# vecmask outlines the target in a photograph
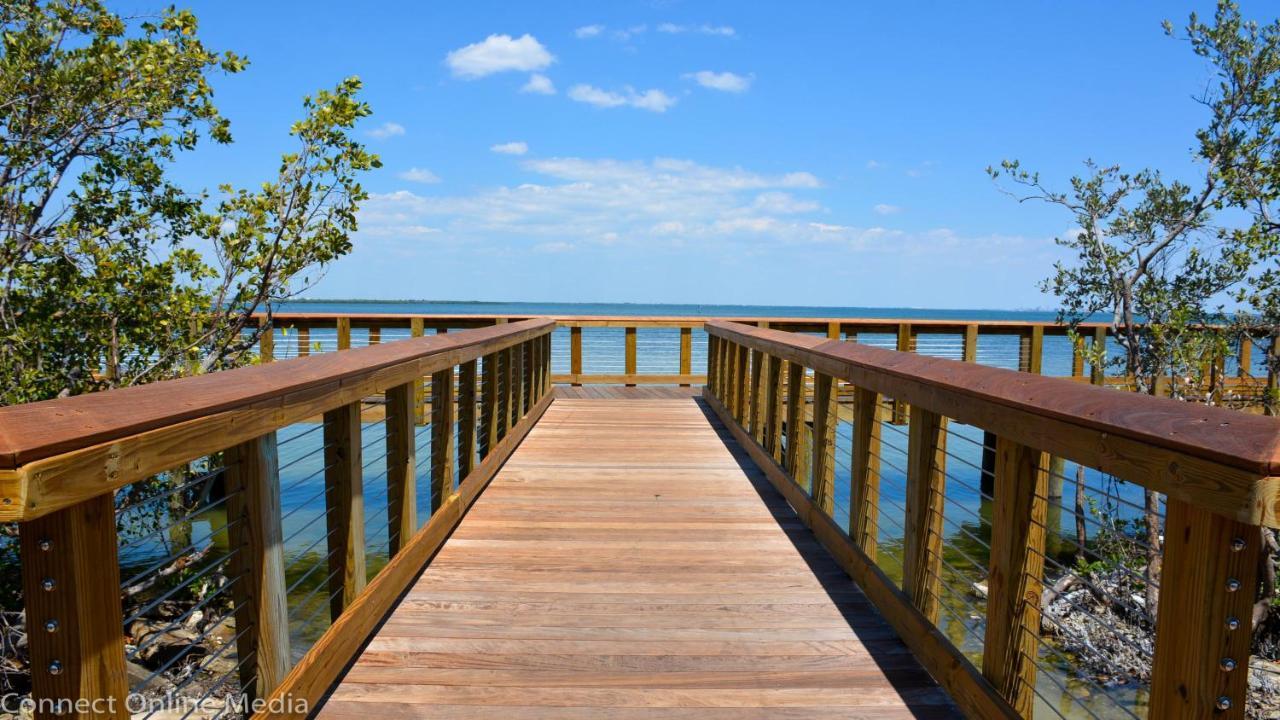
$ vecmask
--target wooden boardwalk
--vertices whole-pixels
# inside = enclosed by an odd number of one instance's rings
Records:
[[[324,719],[485,718],[516,720],[528,718],[943,718],[957,714],[947,698],[714,418],[696,398],[646,399],[633,394],[627,399],[556,399],[374,637],[317,714]]]

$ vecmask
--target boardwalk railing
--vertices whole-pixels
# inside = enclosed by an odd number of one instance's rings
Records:
[[[1057,557],[1050,545],[1060,529],[1052,504],[1060,501],[1064,461],[1078,465],[1077,492],[1084,495],[1086,467],[1167,495],[1163,551],[1145,559],[1162,566],[1150,682],[1149,718],[1244,717],[1262,528],[1280,524],[1280,422],[1266,418],[996,369],[721,321],[710,321],[709,382],[703,393],[712,407],[825,546],[859,584],[920,660],[971,717],[1031,716],[1050,651],[1043,638],[1056,619],[1042,612],[1046,574]],[[985,549],[985,618],[943,616],[971,587],[953,588],[960,549],[943,545],[960,519]],[[958,441],[982,445],[983,462],[982,519],[957,518],[957,474],[947,467],[959,460]],[[853,397],[847,475],[838,476],[837,431],[843,412],[836,400],[840,382]],[[899,474],[890,471],[889,438],[897,434],[905,441]],[[891,492],[888,483],[894,474],[905,488]],[[889,494],[903,498],[903,507],[885,503]]]
[[[148,717],[180,700],[222,703],[219,715],[255,709],[269,699],[275,715],[305,717],[551,401],[549,368],[551,320],[528,321],[125,389],[0,409],[0,521],[18,523],[33,701],[37,717]],[[306,552],[286,552],[314,537]]]
[[[902,351],[1074,379],[1095,384],[1125,385],[1126,378],[1104,376],[1107,368],[1084,361],[1091,349],[1102,346],[1111,354],[1118,352],[1106,323],[1082,323],[1073,341],[1065,325],[1025,321],[867,318],[743,317],[730,319],[758,327],[845,340]],[[558,316],[552,351],[552,381],[559,384],[666,384],[697,385],[706,381],[701,369],[706,367],[707,336],[702,327],[709,318],[692,316],[581,316]],[[521,321],[528,317],[507,315],[417,315],[382,313],[340,314],[286,312],[272,316],[273,332],[266,336],[264,358],[283,358],[346,349],[440,332]],[[1219,404],[1258,407],[1264,392],[1276,390],[1277,378],[1267,370],[1266,354],[1276,346],[1269,338],[1236,339],[1227,357],[1206,358],[1202,392]]]

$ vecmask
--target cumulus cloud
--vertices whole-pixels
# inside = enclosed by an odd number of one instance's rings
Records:
[[[730,26],[716,26],[708,24],[694,25],[685,25],[668,22],[664,22],[657,27],[657,31],[668,34],[677,34],[692,33],[730,37],[734,36],[736,32],[734,28]]]
[[[521,92],[526,93],[549,95],[554,95],[556,90],[551,80],[545,75],[535,73],[530,76],[528,81],[521,88]]]
[[[413,167],[396,175],[401,179],[412,182],[428,184],[433,184],[441,182],[441,178],[431,171],[423,168]]]
[[[406,134],[406,129],[400,124],[393,122],[386,122],[381,125],[368,131],[367,134],[377,139],[386,139],[397,136],[402,136]]]
[[[527,153],[528,149],[527,143],[520,141],[515,141],[493,145],[489,148],[493,152],[502,154],[519,155],[523,155]]]
[[[586,84],[578,84],[570,88],[567,95],[575,101],[589,104],[597,107],[608,108],[628,106],[653,112],[662,113],[676,104],[677,99],[657,89],[652,89],[642,92],[638,92],[628,85],[622,93],[609,91]]]
[[[716,72],[704,70],[684,75],[685,79],[692,79],[702,86],[708,88],[725,92],[739,93],[744,92],[749,88],[754,78],[750,76],[744,76],[729,72]]]
[[[466,79],[474,79],[506,71],[530,72],[544,69],[554,62],[554,56],[535,38],[530,33],[514,39],[507,34],[492,34],[482,41],[451,51],[446,55],[445,62],[455,77]]]
[[[576,37],[582,39],[595,37],[600,35],[604,29],[604,25],[595,24],[578,27],[574,32]]]
[[[873,208],[874,212],[880,215],[893,215],[901,212],[903,208],[899,206],[882,203],[880,204],[876,204]]]

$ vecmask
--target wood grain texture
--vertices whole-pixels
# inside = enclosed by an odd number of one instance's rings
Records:
[[[906,644],[914,656],[950,695],[965,717],[985,719],[1018,717],[1013,710],[949,638],[923,616],[896,585],[852,540],[836,521],[815,507],[804,488],[791,479],[732,419],[723,405],[713,396],[704,392],[706,402],[726,426],[728,430],[813,533],[814,537],[844,571],[851,577]]]
[[[918,610],[935,625],[938,621],[941,596],[941,570],[944,535],[944,517],[946,450],[946,419],[919,406],[912,406],[910,416],[907,458],[907,484],[905,502],[903,566],[903,588]]]
[[[389,701],[423,717],[670,717],[688,707],[695,717],[946,717],[955,709],[834,562],[823,551],[763,475],[693,397],[673,400],[556,400],[378,632],[317,714],[320,719],[384,713]],[[678,533],[686,549],[668,549],[670,533]]]
[[[1169,499],[1166,508],[1165,537],[1153,672],[1150,718],[1244,718],[1251,636],[1251,616],[1261,541],[1259,528],[1220,517],[1186,503]],[[1224,711],[1215,707],[1218,697],[1228,698],[1232,706]],[[1228,672],[1222,666],[1222,659],[1234,660],[1236,667]],[[1228,618],[1237,618],[1239,625],[1234,631],[1228,624]],[[1240,588],[1232,592],[1227,585],[1234,579]]]
[[[420,381],[393,387],[386,391],[386,417],[385,421],[386,441],[388,552],[393,555],[400,550],[417,529],[416,500],[416,448],[414,394],[414,385]]]
[[[364,588],[367,580],[363,494],[361,403],[355,402],[325,413],[323,431],[325,467],[327,551],[329,575],[328,579],[331,619],[336,619]]]
[[[229,448],[225,458],[226,472],[228,530],[235,553],[232,562],[233,573],[240,579],[231,587],[237,628],[249,630],[238,634],[237,655],[244,662],[240,667],[242,686],[249,697],[262,697],[274,690],[285,677],[291,660],[281,521],[280,490],[275,432]]]
[[[852,540],[872,560],[876,559],[878,540],[881,436],[883,422],[887,420],[886,411],[880,396],[873,391],[856,387],[851,457],[851,480],[849,529]]]
[[[990,565],[988,580],[987,616],[983,658],[983,673],[1024,719],[1031,717],[1035,702],[1036,662],[1038,658],[1047,510],[1047,479],[1048,455],[1000,436],[997,443]]]
[[[810,452],[808,448],[808,435],[805,419],[805,382],[806,370],[804,364],[793,361],[788,363],[786,408],[785,447],[784,459],[787,472],[790,477],[798,478],[801,485],[807,488],[808,480],[808,464],[810,460]]]
[[[57,718],[128,718],[130,714],[124,703],[130,686],[126,671],[122,613],[119,592],[120,583],[114,497],[108,493],[21,526],[20,546],[33,697],[72,703],[81,698],[98,701],[98,712],[79,712],[69,703],[62,714],[42,705],[36,717],[42,720]],[[52,632],[45,628],[49,622],[56,623]],[[54,663],[61,667],[58,673],[51,671]]]
[[[812,488],[811,495],[821,510],[829,514],[834,510],[834,498],[836,428],[838,423],[836,390],[833,378],[821,373],[815,373],[813,394],[812,455],[811,465],[812,471]]]
[[[297,711],[292,714],[260,712],[254,715],[255,720],[270,718],[308,718],[307,710],[315,708],[414,579],[450,536],[472,505],[552,402],[552,395],[545,395],[533,408],[525,419],[500,441],[470,477],[464,478],[457,493],[452,494],[415,535],[400,554],[390,560],[352,605],[321,637],[296,664],[272,696],[278,706]],[[286,698],[304,701],[287,705],[279,702]]]
[[[473,360],[459,366],[458,383],[458,471],[460,477],[465,477],[473,471],[477,461],[477,362]]]
[[[455,431],[454,372],[452,367],[432,374],[431,423],[431,452],[430,485],[431,491],[430,506],[433,514],[453,492],[455,464]]]

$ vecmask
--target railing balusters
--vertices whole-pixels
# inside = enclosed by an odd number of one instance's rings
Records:
[[[625,327],[625,356],[624,360],[625,366],[624,373],[629,379],[633,379],[637,372],[637,327]],[[626,387],[635,387],[635,383],[627,383]]]
[[[805,366],[791,361],[788,366],[787,383],[786,436],[785,468],[789,475],[804,488],[808,474],[807,436],[805,417],[806,390],[805,385]]]
[[[1041,600],[1046,536],[1048,455],[1003,437],[998,437],[994,508],[991,522],[992,528],[983,673],[1021,717],[1032,717],[1041,617]]]
[[[432,454],[431,467],[431,508],[433,513],[440,507],[448,495],[453,492],[454,465],[455,460],[454,437],[454,368],[450,367],[432,374],[431,415]]]
[[[764,446],[776,462],[782,463],[782,449],[783,403],[785,396],[783,388],[784,376],[781,371],[784,361],[780,358],[766,354],[766,380],[767,386],[764,431]]]
[[[497,365],[501,353],[492,353],[483,357],[481,385],[481,403],[479,445],[479,452],[482,459],[488,456],[497,445],[500,438],[499,406],[498,401],[499,371]]]
[[[762,441],[764,406],[764,396],[762,382],[766,376],[763,371],[764,352],[752,349],[751,354],[750,383],[749,390],[749,431],[758,442]]]
[[[582,338],[583,328],[580,326],[574,326],[570,328],[570,372],[575,380],[571,385],[578,388],[582,384],[576,381],[583,373],[583,345]]]
[[[324,447],[328,575],[331,618],[336,619],[364,588],[366,581],[366,567],[361,424],[361,402],[353,402],[326,412],[323,417],[323,443]],[[396,496],[389,494],[389,502]]]
[[[849,528],[852,539],[872,560],[876,559],[878,540],[878,512],[879,504],[881,435],[883,422],[887,419],[881,396],[876,392],[862,388],[855,388],[854,421],[851,466],[851,483]]]
[[[282,538],[280,492],[275,431],[227,449],[225,453],[228,527],[235,553],[231,564],[237,580],[232,589],[238,635],[237,646],[242,686],[248,697],[264,697],[276,688],[286,675],[291,663]]]
[[[459,477],[466,478],[474,469],[476,464],[477,426],[477,360],[471,360],[460,365],[458,383],[458,456]]]
[[[118,589],[120,585],[114,494],[106,493],[23,524],[19,537],[33,697],[72,703],[81,698],[108,700],[111,711],[88,712],[67,704],[65,713],[54,713],[42,707],[36,716],[42,720],[55,717],[95,718],[106,717],[125,719],[131,717],[125,703],[129,690],[122,631],[123,617]]]
[[[811,495],[820,510],[828,515],[833,512],[834,505],[835,443],[838,420],[838,410],[835,381],[831,376],[815,371],[814,376],[813,433],[812,463],[813,486]]]
[[[940,603],[945,486],[946,438],[946,419],[936,413],[914,405],[910,414],[907,467],[908,472],[905,505],[903,572],[903,587],[915,606],[932,623],[937,624]]]
[[[417,425],[425,425],[427,421],[425,378],[419,378],[414,381],[413,386],[414,391],[413,396],[415,419]],[[413,317],[410,322],[410,334],[412,338],[424,337],[424,319],[420,317]]]
[[[502,423],[504,437],[515,424],[518,413],[516,406],[517,348],[513,347],[504,350],[502,359],[503,379],[503,386],[501,394]]]
[[[346,350],[351,348],[351,319],[348,317],[337,317],[336,322],[337,350]]]
[[[1156,632],[1155,656],[1152,671],[1150,717],[1245,718],[1252,633],[1251,624],[1261,543],[1261,528],[1216,515],[1192,504],[1169,497],[1166,504],[1165,537]]]
[[[409,540],[417,529],[416,502],[416,467],[414,386],[421,383],[416,381],[390,388],[386,392],[386,418],[385,427],[386,437],[388,554],[394,556]]]
[[[678,373],[683,376],[688,376],[692,374],[692,327],[682,327],[679,329],[680,337],[679,362]],[[681,383],[680,387],[689,387],[690,383]]]

